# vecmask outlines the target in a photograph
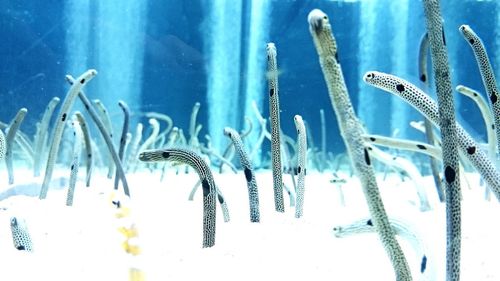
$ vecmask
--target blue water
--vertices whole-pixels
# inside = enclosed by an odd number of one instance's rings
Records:
[[[310,9],[320,8],[329,15],[339,47],[340,58],[352,101],[362,121],[372,133],[390,135],[398,128],[401,138],[424,139],[406,123],[413,120],[422,120],[421,116],[403,102],[381,91],[366,86],[361,79],[365,71],[376,70],[393,73],[417,83],[417,57],[418,43],[425,29],[421,1],[315,1],[221,1],[196,0],[136,1],[49,0],[45,1],[4,1],[0,3],[0,121],[7,123],[22,106],[30,110],[21,128],[31,136],[47,103],[54,95],[63,98],[68,88],[63,78],[67,73],[77,76],[89,68],[96,68],[100,73],[87,87],[87,96],[104,101],[114,121],[116,130],[121,129],[121,112],[117,104],[119,98],[127,101],[134,114],[133,122],[149,123],[139,113],[149,111],[156,111],[168,114],[177,126],[187,132],[190,112],[195,102],[202,103],[197,121],[203,126],[199,138],[204,143],[206,134],[210,135],[215,148],[225,147],[227,141],[222,134],[222,128],[229,125],[239,130],[243,128],[245,115],[251,115],[250,102],[255,99],[264,117],[268,116],[267,84],[265,77],[265,43],[274,42],[278,49],[281,119],[282,130],[295,139],[293,115],[300,114],[309,124],[316,146],[320,144],[319,109],[325,109],[328,151],[339,152],[344,150],[306,20]],[[454,86],[460,83],[484,92],[478,70],[472,52],[458,31],[459,24],[469,24],[483,39],[498,79],[500,73],[500,1],[454,1],[441,1]],[[471,101],[456,94],[457,118],[481,141],[486,140],[480,113]],[[259,127],[254,118],[254,128]]]

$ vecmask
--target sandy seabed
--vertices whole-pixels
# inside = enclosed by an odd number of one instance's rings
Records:
[[[340,203],[339,186],[329,182],[332,173],[310,172],[306,177],[304,215],[301,219],[294,218],[294,208],[289,206],[289,197],[285,192],[286,213],[278,213],[274,211],[271,171],[259,171],[256,176],[259,190],[261,223],[250,223],[247,187],[242,173],[214,173],[215,181],[226,198],[232,221],[225,223],[219,205],[217,211],[216,243],[213,248],[202,248],[202,194],[199,190],[192,202],[187,199],[198,178],[194,172],[176,175],[172,170],[160,183],[160,171],[146,171],[128,175],[131,195],[132,219],[136,222],[140,237],[141,255],[134,260],[122,250],[123,236],[117,231],[118,223],[110,202],[110,193],[113,183],[102,174],[95,174],[90,188],[85,188],[83,177],[78,181],[73,207],[65,207],[68,170],[57,171],[46,200],[21,194],[37,193],[43,177],[33,178],[31,171],[16,170],[16,184],[9,186],[6,182],[0,191],[16,190],[20,193],[0,201],[0,280],[128,280],[128,269],[131,265],[138,266],[144,271],[147,280],[394,280],[394,274],[387,256],[376,234],[371,233],[335,238],[331,228],[368,217],[367,207],[358,181],[353,177],[340,187],[344,190],[345,206]],[[420,260],[408,242],[399,238],[413,273],[414,280],[444,280],[445,254],[445,207],[438,202],[431,177],[424,180],[432,211],[418,212],[418,202],[412,183],[390,175],[384,180],[380,174],[378,179],[385,206],[390,216],[402,219],[417,229],[420,238],[428,248],[428,275],[419,274]],[[499,253],[500,226],[496,219],[500,212],[500,206],[493,196],[491,203],[483,199],[483,189],[476,174],[467,174],[469,186],[463,183],[462,280],[500,280]],[[14,249],[9,223],[11,216],[24,217],[33,241],[33,253]],[[285,184],[292,187],[289,175],[284,175]],[[7,182],[6,173],[2,170],[0,178]]]

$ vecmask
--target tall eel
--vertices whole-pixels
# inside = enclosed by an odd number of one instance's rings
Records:
[[[320,10],[316,9],[310,12],[308,16],[309,28],[311,34],[318,54],[320,63],[328,89],[331,102],[336,115],[340,130],[342,136],[353,166],[355,174],[359,177],[365,198],[372,218],[382,243],[388,255],[394,269],[397,281],[411,280],[411,273],[407,262],[403,252],[395,237],[394,232],[389,222],[378,188],[374,172],[368,152],[364,144],[362,127],[356,116],[348,94],[338,57],[336,41],[332,33],[332,29],[326,14]]]
[[[267,63],[269,95],[269,99],[271,127],[271,152],[272,168],[274,192],[275,208],[277,212],[284,212],[283,187],[282,173],[281,152],[280,147],[281,143],[280,138],[280,119],[279,115],[280,111],[279,106],[278,80],[277,57],[277,51],[274,43],[268,43],[266,48],[267,54]]]
[[[8,174],[8,180],[9,184],[13,184],[14,182],[13,156],[13,146],[16,135],[21,124],[24,119],[27,112],[27,108],[21,108],[17,113],[8,128],[6,140],[6,148],[5,157]]]
[[[440,0],[424,0],[423,3],[427,34],[428,32],[431,54],[431,58],[438,104],[438,110],[439,114],[437,122],[439,126],[442,140],[444,183],[447,225],[446,268],[446,277],[448,281],[459,280],[460,276],[461,230],[461,199],[458,150],[457,139],[457,128],[455,118],[454,98],[451,80],[451,74],[449,66],[443,22],[440,9]],[[401,91],[401,86],[397,88]]]
[[[297,191],[296,202],[295,217],[300,218],[303,214],[304,195],[305,189],[305,180],[306,170],[307,154],[306,131],[303,119],[300,115],[294,115],[294,121],[297,132],[297,142],[298,146],[297,151],[297,168],[296,172],[298,176]]]
[[[212,247],[215,243],[216,217],[216,200],[217,192],[215,182],[210,168],[200,155],[190,150],[182,148],[169,148],[167,149],[151,150],[140,152],[138,160],[146,162],[168,161],[179,162],[191,166],[198,174],[202,185],[203,193],[203,247]]]

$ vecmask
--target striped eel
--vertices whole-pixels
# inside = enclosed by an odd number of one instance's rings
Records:
[[[13,148],[14,140],[16,137],[19,128],[24,119],[26,114],[28,110],[25,108],[21,108],[17,113],[8,128],[6,139],[6,145],[5,158],[8,174],[8,180],[9,184],[13,184],[14,182],[13,156]]]
[[[231,128],[225,127],[223,131],[225,135],[229,137],[233,143],[235,148],[238,153],[240,157],[240,163],[243,168],[245,177],[247,184],[249,196],[250,216],[250,222],[260,222],[259,199],[257,184],[251,163],[240,136],[238,132]]]
[[[168,161],[179,162],[191,166],[198,174],[201,181],[203,192],[203,247],[212,247],[215,243],[216,217],[216,201],[215,201],[217,193],[215,182],[209,166],[198,154],[188,149],[182,148],[168,148],[164,149],[143,151],[139,153],[139,160],[146,162]]]
[[[52,134],[52,140],[47,161],[44,179],[39,196],[40,199],[45,199],[47,195],[48,190],[54,169],[57,156],[59,150],[63,132],[67,119],[75,100],[84,86],[97,75],[97,71],[93,69],[90,69],[78,77],[71,86],[64,100],[57,118],[54,130]]]
[[[294,115],[294,121],[297,132],[297,167],[296,172],[298,176],[296,201],[295,216],[296,218],[300,218],[303,213],[304,196],[305,188],[305,180],[306,170],[307,154],[306,131],[303,119],[300,115]]]
[[[284,212],[283,186],[282,173],[281,152],[280,147],[281,143],[280,138],[280,119],[279,115],[280,111],[279,106],[278,78],[277,57],[277,51],[274,43],[268,43],[266,47],[267,57],[267,67],[269,95],[269,107],[271,126],[271,156],[275,206],[276,211],[280,212]]]
[[[337,46],[328,17],[322,10],[315,9],[308,14],[309,29],[319,56],[320,65],[322,69],[327,86],[331,102],[339,124],[339,128],[353,166],[355,174],[359,177],[365,198],[373,221],[383,245],[395,271],[396,280],[411,280],[411,273],[407,262],[403,252],[395,237],[394,231],[390,225],[379,191],[368,151],[365,147],[365,143],[362,137],[364,132],[361,125],[356,116],[348,94],[340,64],[337,51]]]
[[[74,137],[73,154],[71,164],[70,172],[69,185],[67,196],[66,205],[68,206],[72,206],[77,178],[79,167],[80,158],[83,135],[80,125],[77,120],[76,113],[73,117],[73,120],[71,124],[73,128],[74,132],[73,133]]]
[[[10,225],[13,241],[14,247],[19,250],[24,250],[29,252],[33,252],[33,247],[31,237],[26,224],[25,220],[17,217],[12,217],[10,220]]]
[[[489,58],[483,43],[479,36],[474,32],[470,26],[466,25],[461,25],[459,29],[465,39],[471,47],[475,56],[486,92],[489,98],[490,105],[494,114],[493,113],[494,124],[494,128],[500,128],[500,102],[497,102],[498,100],[499,91]],[[500,130],[496,130],[497,144],[497,148],[500,152]]]
[[[368,84],[386,91],[398,96],[404,100],[425,116],[436,125],[438,124],[438,109],[436,103],[427,95],[421,90],[414,85],[402,79],[392,75],[374,71],[371,71],[366,73],[363,79]],[[460,149],[467,158],[490,186],[498,200],[500,200],[500,174],[496,171],[495,167],[487,155],[468,133],[456,122],[458,144]]]
[[[429,37],[431,58],[433,69],[439,115],[437,124],[439,125],[442,140],[444,183],[447,224],[446,275],[447,280],[459,280],[460,274],[461,230],[461,198],[458,149],[457,140],[458,134],[455,116],[454,99],[447,53],[443,22],[440,9],[440,0],[424,0],[423,3],[427,33]],[[397,83],[397,90],[402,90],[401,85]]]
[[[396,235],[397,235],[408,241],[416,253],[417,257],[420,261],[419,270],[422,275],[422,280],[436,280],[436,272],[434,263],[429,263],[429,250],[426,244],[419,238],[418,233],[415,229],[400,219],[390,218],[389,221]],[[371,219],[361,219],[347,225],[337,226],[332,229],[336,238],[343,238],[351,235],[363,233],[374,233],[376,230]]]
[[[37,125],[37,130],[35,140],[34,157],[35,155],[34,162],[34,176],[37,177],[40,175],[40,168],[42,160],[42,155],[44,155],[43,150],[45,147],[47,140],[47,136],[49,129],[48,130],[50,120],[57,105],[60,101],[60,97],[53,97],[48,104],[40,122]]]

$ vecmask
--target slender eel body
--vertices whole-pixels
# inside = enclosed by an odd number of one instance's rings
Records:
[[[422,239],[420,239],[417,231],[411,226],[399,219],[391,218],[390,223],[396,234],[409,242],[414,250],[420,263],[418,268],[422,276],[422,280],[436,280],[436,272],[434,267],[435,265],[433,261],[429,262],[429,249]],[[344,238],[355,234],[376,232],[376,230],[371,219],[361,219],[363,220],[356,221],[348,225],[337,226],[333,228],[334,235],[338,238]]]
[[[68,191],[66,203],[67,206],[72,206],[73,202],[76,184],[79,167],[83,134],[81,127],[78,123],[76,115],[73,119],[72,125],[74,132],[74,140],[73,153],[70,170],[69,186]]]
[[[14,247],[19,250],[24,250],[29,252],[33,252],[33,247],[31,237],[27,227],[26,223],[23,219],[16,217],[12,217],[10,220],[10,225],[13,241]]]
[[[497,86],[495,76],[485,48],[483,42],[475,32],[467,25],[462,25],[459,29],[471,47],[475,56],[486,92],[489,98],[489,101],[493,111],[494,127],[496,133],[497,145],[497,151],[500,151],[500,130],[497,129],[500,128],[500,102],[498,101],[500,92]]]
[[[93,155],[92,142],[89,129],[88,127],[85,119],[81,113],[77,111],[75,115],[81,128],[82,133],[85,146],[86,154],[85,152],[86,158],[86,186],[89,187],[90,185],[91,178],[93,167]]]
[[[118,155],[123,165],[125,147],[127,139],[127,134],[129,129],[129,125],[130,113],[128,106],[124,101],[119,101],[118,104],[122,110],[124,114],[124,119],[121,137],[120,138],[120,143]],[[114,189],[117,190],[118,188],[119,179],[118,175],[118,171],[116,171]]]
[[[2,130],[0,130],[0,159],[3,159],[5,157],[6,149],[6,141],[5,136]]]
[[[13,156],[12,154],[13,144],[19,128],[27,112],[27,108],[21,108],[16,115],[9,126],[8,131],[6,138],[7,145],[6,148],[5,157],[8,174],[8,180],[9,184],[13,184],[14,182]]]
[[[425,86],[425,90],[427,90],[429,82],[428,76],[428,69],[427,64],[429,45],[429,37],[426,32],[422,37],[420,41],[419,47],[418,62],[418,67],[419,79]],[[440,174],[439,164],[436,158],[429,158],[431,170],[433,177],[436,189],[440,202],[444,202],[445,199]],[[428,119],[424,117],[424,122],[426,139],[429,144],[434,145],[435,141],[434,132],[432,128],[432,123]]]
[[[277,52],[274,43],[268,43],[266,48],[267,54],[268,87],[269,89],[269,100],[271,128],[271,156],[274,192],[275,206],[276,211],[280,212],[284,212],[283,186],[282,173],[281,152],[280,147],[281,143],[280,138],[280,117],[278,83]]]
[[[332,29],[326,14],[319,10],[315,9],[309,13],[308,19],[309,23],[309,29],[313,39],[319,57],[320,63],[327,85],[329,94],[334,111],[336,115],[340,130],[354,169],[355,174],[359,177],[361,184],[373,221],[383,245],[387,253],[395,271],[395,276],[398,281],[411,280],[411,273],[407,262],[403,252],[395,237],[394,232],[389,222],[378,188],[374,172],[369,155],[368,151],[365,147],[365,143],[362,137],[363,131],[361,125],[356,116],[348,94],[338,57],[336,41],[332,33]]]
[[[384,136],[376,135],[362,135],[365,141],[379,146],[383,146],[391,148],[406,150],[420,153],[428,155],[436,160],[442,160],[441,149],[438,147],[425,143],[414,141],[402,139],[393,138]]]
[[[384,73],[371,71],[366,73],[364,77],[365,82],[376,87],[396,95],[400,97],[407,102],[424,115],[432,122],[437,125],[439,115],[437,105],[429,96],[412,84],[398,77]],[[500,175],[497,171],[487,155],[478,145],[468,133],[456,122],[458,144],[460,149],[467,158],[490,186],[498,200],[500,200]]]
[[[461,227],[461,199],[458,150],[457,139],[457,131],[455,119],[454,96],[451,81],[451,73],[449,67],[443,23],[440,8],[440,0],[423,0],[426,27],[430,43],[431,55],[438,105],[439,118],[438,122],[441,134],[443,157],[443,167],[445,182],[445,195],[447,226],[446,267],[446,280],[451,281],[460,280]]]
[[[77,78],[71,86],[69,91],[64,100],[59,113],[57,117],[55,128],[53,134],[52,143],[50,147],[49,154],[46,167],[44,179],[40,192],[39,198],[44,199],[46,198],[50,182],[51,181],[59,148],[63,133],[64,127],[69,116],[68,116],[75,101],[75,100],[85,84],[89,82],[91,79],[97,75],[97,71],[93,69],[87,71]]]
[[[251,163],[240,136],[238,132],[231,128],[225,126],[224,130],[224,134],[229,137],[232,141],[236,150],[240,157],[240,163],[243,168],[245,177],[247,184],[249,196],[250,216],[250,222],[260,222],[259,199],[258,190],[254,172]]]
[[[297,132],[297,167],[296,172],[298,176],[297,186],[297,190],[295,216],[296,218],[300,218],[303,214],[304,197],[305,189],[305,182],[307,155],[307,143],[306,130],[303,119],[300,115],[294,115],[294,121]]]
[[[119,173],[123,187],[124,193],[128,196],[130,196],[130,193],[127,180],[120,160],[117,154],[112,141],[102,121],[99,117],[91,102],[87,97],[84,92],[80,89],[78,96],[80,100],[83,104],[87,112],[91,117],[98,129],[101,134],[115,163],[114,163]],[[66,77],[67,82],[74,85],[76,81],[72,76],[68,75]]]
[[[190,150],[182,148],[170,148],[166,149],[143,151],[139,154],[139,160],[147,162],[168,161],[180,162],[190,166],[198,173],[201,183],[203,191],[203,247],[211,247],[215,244],[216,212],[216,201],[217,192],[215,182],[210,168],[200,155]]]
[[[108,111],[103,103],[98,99],[94,100],[93,101],[94,105],[98,112],[103,123],[105,127],[108,132],[109,137],[110,137],[112,141],[114,137],[114,133],[112,123],[108,113]],[[108,161],[108,171],[107,176],[110,180],[112,178],[115,169],[112,157],[108,149],[107,155]]]
[[[47,140],[47,136],[50,120],[57,105],[60,101],[60,97],[53,97],[48,104],[41,120],[37,126],[37,131],[35,144],[34,159],[34,176],[37,177],[40,175],[40,168],[42,160],[42,155],[44,155],[43,150],[46,144]]]

